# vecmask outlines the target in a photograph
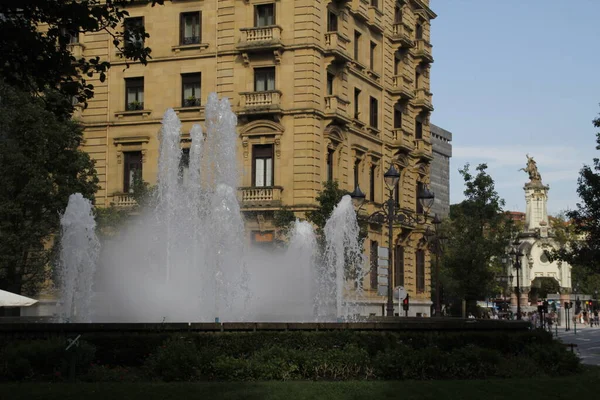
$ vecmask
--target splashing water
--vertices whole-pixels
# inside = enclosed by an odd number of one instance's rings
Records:
[[[267,249],[246,245],[244,223],[236,193],[240,173],[237,167],[236,146],[236,117],[231,111],[228,100],[220,100],[212,92],[205,107],[205,130],[199,125],[192,126],[189,165],[187,174],[182,173],[181,123],[172,109],[167,110],[162,123],[156,203],[130,218],[115,237],[103,242],[99,271],[95,279],[94,317],[95,321],[253,321],[304,321],[350,319],[356,310],[351,299],[361,294],[361,285],[348,283],[348,278],[357,281],[363,279],[362,265],[364,261],[357,241],[358,227],[349,197],[345,197],[336,208],[325,229],[327,237],[324,257],[317,257],[318,246],[313,228],[307,221],[296,221],[291,228],[286,248]]]
[[[91,322],[91,311],[90,306],[92,295],[92,285],[100,248],[100,244],[95,233],[96,224],[92,212],[91,202],[79,193],[70,195],[67,207],[61,219],[62,230],[61,235],[61,245],[58,272],[61,289],[61,298],[59,302],[59,318],[64,322]]]

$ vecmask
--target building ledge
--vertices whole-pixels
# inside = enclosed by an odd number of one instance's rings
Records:
[[[193,44],[181,45],[173,46],[172,49],[173,52],[178,53],[182,51],[191,50],[203,50],[209,47],[209,43],[196,43],[198,44]]]
[[[129,111],[119,111],[114,113],[117,118],[121,118],[131,116],[138,116],[147,117],[151,114],[152,110],[133,110]]]

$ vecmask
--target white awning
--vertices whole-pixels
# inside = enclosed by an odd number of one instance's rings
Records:
[[[23,296],[19,295],[6,291],[0,290],[0,307],[19,307],[30,306],[38,302],[36,300]]]

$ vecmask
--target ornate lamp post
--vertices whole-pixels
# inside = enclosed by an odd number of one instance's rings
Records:
[[[417,198],[424,210],[423,214],[412,213],[400,210],[396,207],[394,199],[394,191],[400,179],[400,174],[395,168],[393,163],[384,175],[385,184],[388,190],[388,198],[382,207],[382,210],[374,213],[367,217],[368,222],[382,225],[387,223],[388,229],[388,258],[389,262],[386,313],[388,317],[394,316],[392,271],[393,265],[393,228],[394,222],[405,226],[412,227],[416,225],[425,223],[427,220],[427,214],[433,203],[434,199],[434,194],[425,187],[422,187],[417,194]],[[365,200],[365,195],[357,186],[350,195],[356,208],[360,208]]]
[[[517,238],[513,243],[514,247],[509,254],[513,262],[513,266],[516,271],[517,285],[515,290],[517,298],[517,320],[521,320],[521,294],[520,279],[521,259],[524,255],[519,248],[520,243]]]

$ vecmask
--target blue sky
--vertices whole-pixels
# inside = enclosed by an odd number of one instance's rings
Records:
[[[518,170],[526,165],[526,153],[535,158],[544,183],[550,186],[548,208],[550,215],[575,206],[577,202],[576,185],[579,170],[583,164],[591,164],[594,157],[600,157],[600,151],[595,150],[595,129],[591,122],[600,113],[600,0],[580,0],[576,2],[561,0],[431,0],[431,7],[439,15],[432,23],[432,42],[435,61],[431,71],[431,88],[435,110],[430,122],[453,132],[453,157],[451,161],[451,204],[463,200],[464,183],[457,170],[469,161],[473,169],[478,163],[486,162],[501,197],[506,200],[506,209],[525,211],[523,184],[528,180],[527,173]]]

